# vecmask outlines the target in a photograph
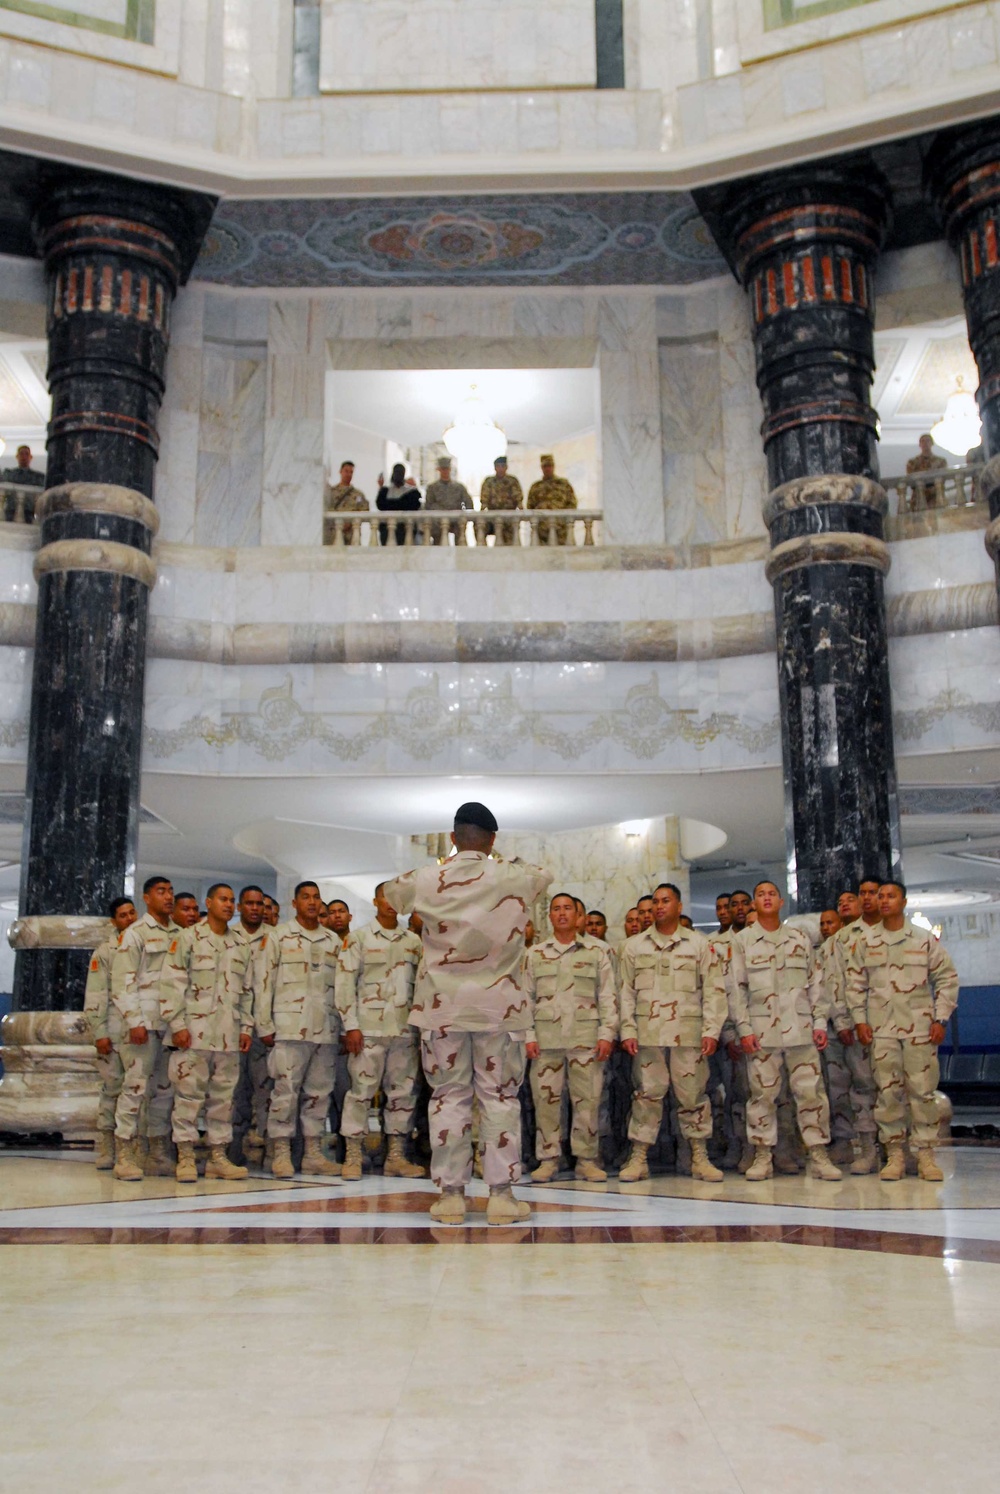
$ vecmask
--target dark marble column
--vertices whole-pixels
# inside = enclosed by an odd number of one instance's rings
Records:
[[[48,488],[39,502],[40,546],[34,569],[39,585],[28,757],[26,808],[14,1012],[68,1011],[81,1008],[88,956],[96,925],[112,896],[132,891],[136,858],[147,604],[156,573],[150,548],[158,523],[152,500],[171,308],[178,287],[190,269],[214,205],[208,197],[98,174],[52,167],[40,173],[33,222],[47,277],[49,364],[52,411],[48,443]]]
[[[932,142],[924,162],[927,185],[942,217],[947,237],[959,256],[969,340],[980,375],[978,399],[983,425],[982,437],[988,461],[980,477],[980,489],[991,514],[985,542],[994,560],[1000,590],[1000,120],[994,119],[942,133]]]
[[[783,750],[789,902],[800,911],[821,910],[865,871],[885,876],[899,864],[898,818],[883,581],[890,562],[882,531],[887,499],[877,480],[876,415],[869,400],[873,368],[873,269],[888,223],[888,188],[870,161],[851,161],[788,169],[701,195],[700,203],[749,300],[764,418],[762,433],[772,491],[764,507],[772,548],[766,569],[774,590]]]

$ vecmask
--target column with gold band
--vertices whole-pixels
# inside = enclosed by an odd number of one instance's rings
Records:
[[[865,873],[886,877],[899,866],[899,833],[883,579],[890,562],[883,531],[887,497],[877,481],[876,413],[869,402],[874,363],[874,268],[890,215],[887,186],[870,160],[856,158],[781,171],[696,195],[749,301],[758,384],[764,410],[762,435],[771,487],[764,514],[772,546],[766,569],[774,594],[784,774],[789,899],[801,911],[821,910]]]

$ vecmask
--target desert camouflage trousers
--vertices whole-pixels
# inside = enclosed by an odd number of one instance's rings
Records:
[[[635,1063],[636,1084],[628,1130],[628,1139],[646,1145],[655,1145],[661,1124],[664,1100],[672,1084],[677,1103],[680,1131],[684,1138],[706,1140],[712,1135],[711,1107],[706,1091],[709,1067],[699,1048],[683,1046],[664,1048],[640,1047]]]
[[[432,1179],[441,1189],[465,1187],[472,1175],[472,1116],[473,1094],[480,1106],[479,1139],[483,1154],[483,1180],[491,1187],[509,1186],[521,1177],[521,1115],[519,1093],[525,1069],[524,1041],[504,1031],[468,1032],[434,1028],[421,1033],[421,1054],[424,1071],[432,1092],[428,1112],[432,1157]]]
[[[938,1138],[939,1115],[935,1095],[940,1078],[937,1047],[929,1043],[921,1044],[876,1037],[871,1047],[871,1065],[877,1089],[874,1111],[880,1141],[884,1144],[905,1141],[907,1133],[907,1102],[910,1110],[910,1142],[916,1147],[935,1145]]]
[[[335,1075],[336,1045],[332,1043],[313,1043],[305,1041],[276,1039],[268,1058],[268,1072],[274,1083],[267,1121],[267,1136],[272,1139],[290,1140],[295,1136],[297,1118],[301,1117],[302,1132],[306,1138],[324,1136]]]
[[[115,1109],[115,1133],[123,1141],[144,1133],[150,1137],[170,1137],[173,1091],[169,1076],[169,1051],[164,1047],[162,1035],[149,1031],[147,1043],[138,1045],[125,1041],[116,1046],[123,1065],[122,1083]]]
[[[420,1066],[417,1032],[410,1028],[410,1033],[392,1037],[365,1037],[362,1053],[347,1055],[351,1085],[349,1093],[344,1097],[339,1133],[346,1137],[362,1135],[367,1131],[372,1102],[381,1085],[385,1089],[384,1128],[387,1135],[406,1135],[411,1127],[416,1104],[417,1084]]]
[[[187,1049],[171,1052],[169,1063],[169,1072],[174,1091],[172,1130],[174,1142],[195,1143],[199,1140],[198,1118],[203,1106],[205,1111],[205,1139],[210,1146],[227,1146],[232,1139],[233,1130],[232,1123],[233,1099],[239,1075],[239,1053]]]
[[[573,1049],[542,1050],[539,1059],[532,1060],[530,1074],[536,1121],[536,1154],[539,1160],[558,1160],[561,1154],[561,1118],[562,1100],[567,1071],[571,1116],[570,1147],[575,1159],[595,1160],[598,1155],[598,1120],[605,1066],[592,1047],[578,1047]]]
[[[867,1050],[856,1042],[846,1048],[840,1041],[830,1024],[828,1046],[820,1056],[830,1103],[832,1137],[836,1140],[853,1140],[856,1135],[874,1139],[876,1128],[874,1113],[876,1087]]]
[[[115,1128],[117,1100],[121,1090],[124,1071],[124,1067],[119,1049],[113,1048],[109,1055],[96,1054],[95,1063],[100,1085],[98,1099],[96,1126],[99,1131],[107,1131]]]
[[[823,1082],[819,1053],[814,1045],[761,1051],[748,1058],[751,1096],[747,1110],[747,1132],[750,1145],[774,1148],[778,1140],[777,1106],[785,1069],[803,1143],[808,1148],[827,1145],[830,1141],[829,1104]]]

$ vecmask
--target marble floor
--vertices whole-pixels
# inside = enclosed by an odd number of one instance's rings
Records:
[[[992,1438],[1000,1355],[1000,1151],[959,1146],[941,1153],[945,1185],[854,1179],[833,1186],[798,1177],[755,1186],[735,1176],[717,1188],[670,1176],[608,1190],[570,1183],[525,1190],[533,1215],[524,1228],[486,1229],[481,1188],[466,1227],[432,1227],[425,1212],[431,1185],[369,1178],[355,1185],[262,1178],[181,1188],[168,1179],[126,1186],[94,1171],[86,1153],[0,1152],[0,1491],[332,1491],[676,1491],[680,1494],[984,1491],[998,1487]]]

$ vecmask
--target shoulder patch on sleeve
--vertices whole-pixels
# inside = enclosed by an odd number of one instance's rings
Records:
[[[178,941],[176,938],[171,941],[169,948],[169,953],[173,954],[177,950]]]
[[[93,972],[98,972],[100,963],[99,960],[96,956],[92,958],[90,965],[90,970]]]

